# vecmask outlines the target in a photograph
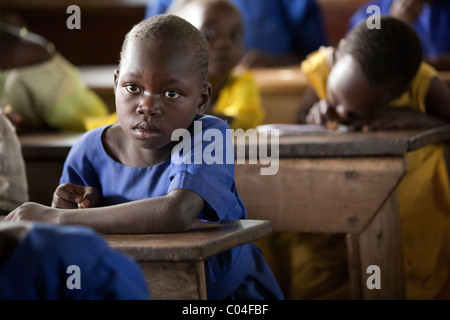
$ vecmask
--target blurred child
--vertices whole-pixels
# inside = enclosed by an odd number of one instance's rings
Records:
[[[22,155],[21,145],[16,133],[15,128],[6,115],[0,111],[0,214],[5,215],[28,200],[28,187],[25,164]]]
[[[229,164],[225,161],[228,153],[233,151],[229,128],[225,121],[213,116],[204,114],[211,100],[211,86],[206,80],[209,57],[208,43],[200,31],[182,18],[172,15],[159,15],[138,23],[127,35],[123,45],[119,68],[115,73],[115,88],[118,123],[97,128],[86,133],[72,148],[66,160],[59,186],[55,192],[51,208],[34,203],[27,203],[9,214],[5,220],[39,220],[62,224],[79,224],[89,226],[102,233],[158,233],[187,231],[196,219],[216,223],[224,219],[246,219],[247,215],[245,207],[235,187],[234,172],[234,163]],[[283,299],[282,293],[260,250],[254,244],[249,243],[214,256],[205,261],[208,299]],[[204,150],[212,145],[220,149],[215,154],[223,154],[223,158],[210,164],[203,161],[191,161],[191,153],[183,149],[177,150],[178,140],[172,141],[172,134],[181,130],[184,134],[189,133],[190,139],[183,137],[183,143],[189,145],[199,141],[195,146],[205,154]],[[203,141],[203,133],[207,130],[222,134],[220,146],[217,141]]]
[[[232,129],[241,129],[246,130],[262,124],[264,113],[261,103],[259,88],[253,76],[247,69],[236,68],[243,54],[243,22],[239,11],[229,0],[192,0],[183,2],[167,12],[177,15],[187,20],[201,31],[208,41],[210,50],[210,59],[207,80],[212,86],[212,96],[210,106],[206,112],[228,121]]]
[[[149,300],[150,296],[144,276],[136,262],[109,247],[107,242],[89,228],[80,226],[65,226],[21,221],[23,222],[0,222],[0,300]]]
[[[299,110],[299,122],[334,126],[336,122],[346,125],[352,130],[363,130],[426,129],[450,123],[450,91],[439,78],[436,70],[422,60],[422,52],[420,40],[415,32],[405,23],[392,17],[382,17],[381,22],[381,29],[368,29],[365,20],[349,32],[336,48],[321,48],[302,63],[301,68],[306,75],[313,89],[304,97]],[[442,145],[431,145],[408,154],[408,172],[398,187],[399,209],[406,280],[406,291],[408,299],[434,299],[450,276],[450,185]],[[330,238],[327,250],[333,250],[340,241]]]
[[[108,113],[107,107],[99,97],[85,86],[77,69],[56,51],[53,44],[41,37],[26,30],[26,28],[19,29],[1,21],[0,22],[0,85],[3,89],[0,96],[0,107],[11,105],[11,115],[16,125],[18,134],[39,131],[85,131],[84,118],[90,116],[102,116]]]

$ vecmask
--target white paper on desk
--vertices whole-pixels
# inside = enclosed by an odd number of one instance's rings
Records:
[[[256,128],[257,132],[268,131],[275,129],[279,130],[279,136],[287,136],[310,135],[334,135],[343,133],[348,131],[345,126],[339,125],[336,129],[332,130],[328,129],[324,126],[319,125],[297,124],[267,124],[265,125],[261,125]]]

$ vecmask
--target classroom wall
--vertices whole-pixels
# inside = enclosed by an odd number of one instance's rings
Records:
[[[26,25],[29,30],[42,36],[54,43],[58,51],[70,61],[76,65],[117,64],[122,43],[126,33],[137,23],[144,18],[146,0],[79,0],[75,1],[63,0],[42,0],[38,1],[26,0],[1,0],[0,11],[4,17]],[[68,5],[77,4],[81,12],[81,29],[68,30],[66,23],[71,14],[66,12]]]

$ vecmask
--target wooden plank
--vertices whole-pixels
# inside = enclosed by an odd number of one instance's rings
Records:
[[[207,296],[204,263],[203,261],[196,261],[170,262],[164,261],[160,262],[138,261],[140,267],[143,273],[150,291],[153,300],[206,300]]]
[[[260,175],[261,165],[237,164],[235,173],[237,189],[247,208],[249,219],[259,219],[271,221],[272,229],[277,232],[291,231],[306,232],[359,233],[365,228],[406,172],[406,164],[404,158],[400,157],[377,157],[365,158],[279,159],[279,172],[275,175]]]
[[[380,211],[358,237],[359,248],[365,248],[358,253],[361,260],[361,278],[363,298],[371,300],[377,299],[385,299],[389,300],[398,299],[405,299],[404,271],[403,266],[400,229],[398,212],[398,208],[396,192],[393,192],[384,204]],[[368,278],[371,274],[367,274],[368,267],[373,265],[380,268],[380,289],[370,289],[366,282]]]

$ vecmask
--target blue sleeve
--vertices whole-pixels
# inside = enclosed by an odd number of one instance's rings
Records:
[[[146,18],[148,18],[156,15],[159,14],[165,13],[170,5],[172,1],[173,0],[150,0],[147,4],[146,8],[145,17]]]
[[[321,46],[327,46],[329,42],[320,8],[315,0],[281,0],[284,10],[284,14],[287,18],[286,20],[289,24],[290,31],[292,35],[293,45],[295,51],[303,54],[307,54],[318,49]]]
[[[172,161],[178,163],[171,174],[171,181],[168,192],[175,189],[182,188],[193,191],[202,197],[206,203],[205,208],[201,213],[199,217],[200,219],[211,222],[219,222],[223,219],[246,219],[246,211],[242,201],[236,190],[234,175],[234,147],[231,138],[231,130],[226,122],[217,118],[209,116],[204,116],[201,121],[197,121],[197,124],[201,124],[201,129],[193,131],[191,142],[191,153],[187,155],[186,149],[179,149],[172,155]],[[186,147],[186,144],[180,143],[178,147]],[[207,138],[208,134],[212,139]],[[197,144],[201,141],[201,145]]]

